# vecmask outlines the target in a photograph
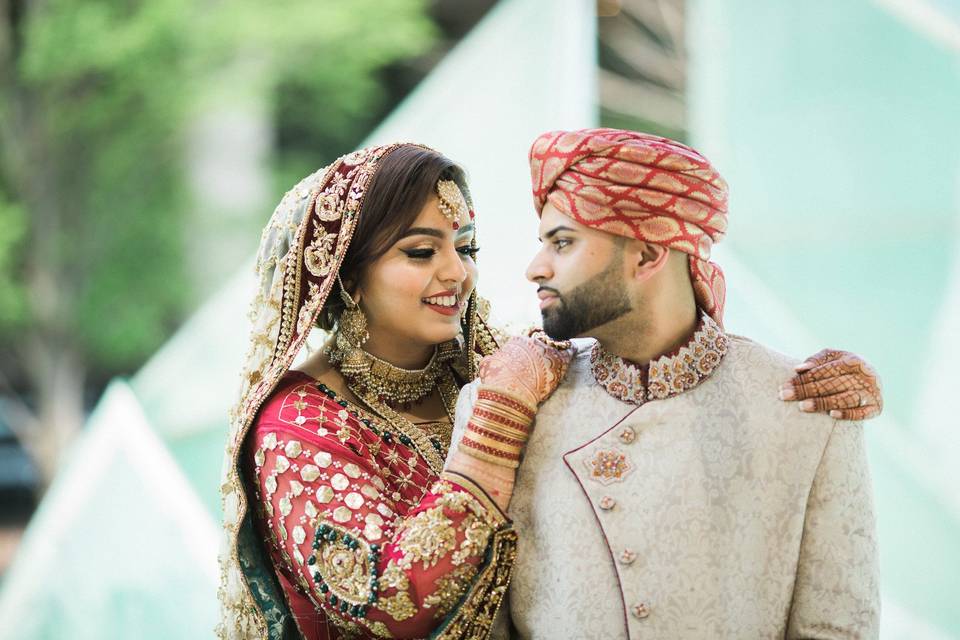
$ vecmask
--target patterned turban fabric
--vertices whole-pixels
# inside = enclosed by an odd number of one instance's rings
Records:
[[[554,131],[543,134],[534,141],[529,154],[534,198],[538,216],[548,201],[560,211],[580,223],[606,232],[657,244],[686,253],[690,256],[690,271],[697,305],[721,325],[725,293],[725,280],[720,267],[709,260],[711,248],[727,232],[727,184],[705,157],[693,149],[670,139],[624,130],[599,128],[574,131]]]

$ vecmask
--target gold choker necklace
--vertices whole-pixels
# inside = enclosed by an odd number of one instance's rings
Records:
[[[371,396],[382,402],[393,404],[406,404],[415,402],[424,398],[437,388],[439,379],[449,367],[447,363],[455,358],[460,352],[460,345],[455,339],[437,346],[427,366],[419,370],[408,370],[396,366],[365,351],[360,347],[350,342],[341,332],[337,332],[336,337],[326,349],[326,353],[332,365],[338,369],[351,387],[356,387],[362,391],[364,395]]]

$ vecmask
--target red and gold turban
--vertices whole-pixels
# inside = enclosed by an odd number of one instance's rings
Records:
[[[580,223],[606,232],[658,244],[690,255],[690,272],[698,305],[721,324],[726,285],[721,268],[709,260],[712,245],[724,236],[727,226],[727,184],[705,157],[691,148],[669,139],[630,131],[600,128],[575,131],[554,131],[543,134],[534,141],[529,156],[535,205],[539,215],[548,201],[561,212]]]

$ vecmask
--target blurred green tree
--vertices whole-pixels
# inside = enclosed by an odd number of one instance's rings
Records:
[[[309,145],[323,142],[328,154],[356,144],[383,106],[376,73],[393,62],[425,51],[435,34],[422,0],[272,0],[212,0],[204,3],[181,0],[0,0],[0,385],[2,416],[34,457],[45,481],[51,478],[61,451],[83,424],[86,381],[131,371],[170,334],[183,316],[190,294],[190,279],[183,266],[185,227],[189,203],[184,173],[185,136],[190,118],[210,81],[244,59],[247,73],[241,81],[252,83],[271,103],[280,140],[275,156],[276,170],[287,178],[313,170],[324,153],[311,153]]]

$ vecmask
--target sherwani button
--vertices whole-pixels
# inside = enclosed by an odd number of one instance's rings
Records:
[[[650,615],[650,611],[648,605],[642,602],[634,605],[631,610],[634,617],[641,619],[645,619]]]
[[[616,505],[616,500],[610,496],[603,496],[598,503],[600,508],[604,510],[609,510],[613,509]]]
[[[618,437],[621,442],[625,444],[629,444],[633,442],[636,438],[636,432],[632,427],[626,426],[619,432]]]
[[[637,556],[636,552],[629,549],[624,549],[621,553],[619,557],[621,564],[628,565],[632,563],[636,560]]]

